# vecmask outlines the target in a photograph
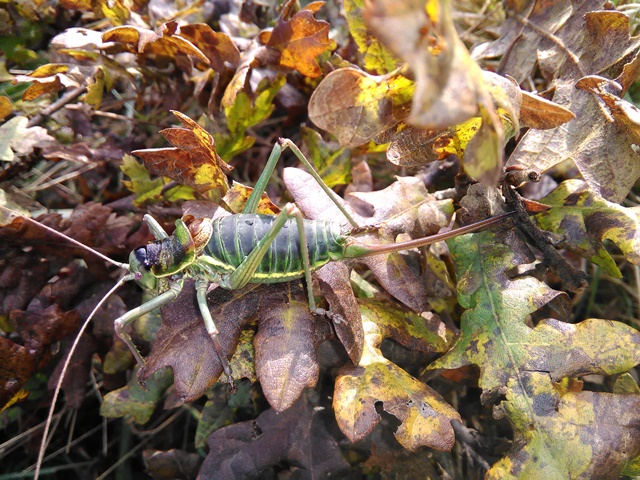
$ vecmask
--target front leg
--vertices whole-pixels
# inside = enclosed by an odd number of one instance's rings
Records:
[[[171,302],[176,299],[182,289],[182,283],[175,282],[170,285],[168,290],[157,296],[145,303],[129,311],[114,321],[114,328],[116,333],[125,343],[133,355],[140,367],[144,367],[145,363],[139,351],[133,342],[129,334],[123,329],[130,323],[144,315]]]

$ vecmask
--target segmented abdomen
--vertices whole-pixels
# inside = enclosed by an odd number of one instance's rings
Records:
[[[214,221],[212,237],[203,253],[211,258],[206,262],[221,273],[232,273],[266,234],[275,220],[276,216],[252,214],[241,214],[228,216]],[[278,283],[304,277],[304,273],[298,231],[295,219],[289,219],[274,240],[252,278],[250,283]],[[333,222],[323,221],[304,220],[311,269],[314,270],[329,262],[333,258],[341,258],[344,251],[345,236],[340,233],[340,225]]]

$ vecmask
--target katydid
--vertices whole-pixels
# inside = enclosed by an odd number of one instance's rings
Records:
[[[189,214],[176,221],[176,228],[173,234],[167,234],[157,221],[149,215],[143,216],[156,241],[131,251],[128,264],[118,263],[52,229],[57,234],[130,272],[113,288],[88,317],[69,353],[61,374],[63,379],[80,336],[94,314],[108,296],[125,281],[134,280],[144,289],[160,292],[156,297],[116,319],[114,323],[117,335],[125,342],[139,365],[144,366],[144,360],[125,329],[126,325],[146,314],[175,300],[183,288],[185,279],[192,278],[195,282],[198,307],[229,382],[233,386],[231,367],[218,340],[218,332],[206,301],[207,290],[212,283],[231,290],[240,289],[250,283],[274,283],[285,282],[305,277],[309,307],[312,313],[332,317],[332,313],[316,306],[312,288],[311,273],[331,261],[389,253],[425,246],[494,225],[510,216],[512,212],[492,217],[448,232],[394,244],[370,245],[359,243],[356,235],[363,230],[335,197],[334,192],[323,183],[319,175],[295,144],[287,139],[280,139],[273,148],[265,168],[241,213],[217,219],[197,219]],[[295,204],[287,204],[278,216],[256,214],[258,203],[281,154],[285,148],[290,148],[344,215],[351,226],[345,229],[340,222],[305,220]],[[55,391],[44,435],[46,440],[61,381]],[[36,472],[37,479],[44,451],[41,447]]]

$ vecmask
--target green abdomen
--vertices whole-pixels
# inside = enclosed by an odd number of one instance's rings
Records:
[[[232,273],[266,234],[275,220],[276,216],[252,214],[241,214],[225,217],[214,221],[212,237],[204,251],[205,255],[209,256],[208,262],[213,268],[221,273]],[[304,277],[304,273],[298,231],[295,219],[289,219],[274,240],[250,281],[252,283],[278,283]],[[339,224],[326,221],[305,220],[304,222],[311,269],[315,270],[334,259],[342,258],[344,252],[345,236],[341,234]]]

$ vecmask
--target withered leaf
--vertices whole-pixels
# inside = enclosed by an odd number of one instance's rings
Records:
[[[351,67],[337,70],[327,75],[314,91],[309,102],[309,116],[315,125],[334,134],[342,147],[355,147],[365,143],[406,117],[414,89],[413,83],[402,75],[374,76]]]
[[[208,24],[190,24],[180,26],[179,31],[179,36],[189,41],[205,54],[209,61],[211,67],[217,73],[221,73],[226,69],[234,69],[240,63],[240,54],[236,46],[228,35],[222,32],[215,32]]]
[[[342,262],[333,262],[326,265],[316,273],[320,286],[322,294],[329,304],[331,312],[339,316],[334,318],[333,324],[336,335],[354,364],[359,363],[363,351],[364,333],[360,316],[360,308],[357,302],[350,283],[350,268]]]
[[[16,116],[11,119],[0,126],[0,161],[13,161],[16,156],[24,156],[33,152],[34,148],[44,146],[54,142],[54,138],[49,135],[46,129],[38,126],[28,127],[28,121],[27,117],[21,116]]]
[[[375,407],[376,403],[381,402],[384,409],[402,421],[395,434],[398,441],[406,448],[410,450],[426,445],[438,450],[451,450],[455,441],[451,420],[460,419],[459,414],[443,400],[439,394],[398,367],[382,356],[379,347],[383,337],[391,335],[391,330],[404,330],[402,316],[394,322],[384,308],[375,303],[363,303],[362,313],[365,336],[365,349],[360,363],[355,366],[345,366],[339,370],[335,385],[333,406],[338,424],[345,435],[353,442],[360,440],[370,433],[380,419]],[[443,349],[442,337],[433,347]],[[437,336],[430,335],[433,340]]]
[[[157,371],[169,365],[173,371],[175,387],[179,396],[185,401],[191,401],[201,396],[217,381],[222,372],[222,367],[212,341],[207,332],[198,308],[193,280],[187,280],[179,297],[162,309],[163,322],[145,366],[139,375],[142,381],[148,378]],[[266,289],[253,284],[241,290],[233,291],[215,288],[206,297],[213,318],[219,331],[219,340],[223,350],[228,358],[235,351],[243,324],[256,314],[261,296]]]
[[[168,451],[163,451],[148,449],[143,450],[143,456],[145,467],[145,472],[153,478],[170,478],[174,479],[187,478],[196,478],[202,462],[201,454],[187,452],[182,450],[172,449]]]
[[[209,452],[199,473],[201,478],[217,479],[242,478],[259,478],[268,468],[285,463],[297,467],[297,471],[307,477],[324,477],[347,470],[349,466],[341,454],[338,444],[327,429],[331,414],[324,409],[317,408],[305,394],[294,406],[281,413],[271,410],[262,413],[256,420],[239,423],[217,430],[208,440]]]
[[[321,70],[315,58],[329,49],[335,48],[335,43],[329,37],[329,23],[315,19],[311,11],[304,9],[297,13],[289,20],[280,18],[266,42],[266,46],[279,54],[277,64],[293,69],[308,77],[315,78],[321,76]]]
[[[545,99],[537,95],[521,90],[522,96],[522,105],[520,113],[520,119],[523,125],[536,129],[544,130],[548,129],[555,128],[576,118],[574,113],[558,104]]]
[[[579,478],[618,479],[627,463],[640,453],[640,419],[637,412],[640,405],[640,395],[617,395],[608,393],[581,391],[563,393],[554,387],[546,372],[521,372],[520,382],[514,377],[507,386],[506,400],[502,402],[496,411],[498,417],[506,416],[512,424],[519,438],[505,458],[496,463],[486,475],[486,479],[527,479],[532,474],[540,478],[556,479]]]
[[[256,372],[266,399],[276,412],[282,412],[291,406],[300,396],[303,390],[308,387],[315,388],[320,371],[316,354],[317,345],[314,332],[316,319],[309,311],[309,304],[303,300],[301,285],[292,282],[276,286],[270,286],[270,288],[280,290],[280,294],[275,296],[273,291],[266,300],[260,303],[260,317],[259,328],[254,340],[256,356]]]
[[[588,11],[595,6],[590,1],[580,4],[567,21],[556,33],[562,44],[547,38],[540,40],[541,51],[538,56],[542,73],[555,87],[554,102],[572,111],[577,118],[559,128],[544,131],[530,130],[519,143],[508,162],[508,166],[516,165],[543,171],[567,159],[572,159],[592,189],[608,200],[619,202],[624,198],[640,174],[638,155],[632,148],[638,137],[638,124],[634,110],[621,99],[640,69],[640,37],[629,37],[629,20],[623,13],[614,11]],[[594,75],[614,75],[623,72],[615,83],[609,80],[595,81]],[[599,45],[596,54],[591,54],[594,45]],[[588,77],[580,83],[582,77]]]
[[[172,58],[175,60],[178,54],[189,55],[196,58],[208,65],[210,60],[203,52],[187,39],[177,35],[178,31],[178,24],[174,20],[161,25],[159,29],[160,34],[148,29],[135,26],[127,26],[115,27],[103,33],[102,38],[103,42],[114,42],[121,45],[130,52],[140,55],[154,55]]]
[[[163,148],[136,150],[132,152],[143,160],[146,168],[154,174],[171,178],[177,182],[191,187],[199,193],[203,194],[207,193],[210,198],[219,199],[226,194],[229,187],[225,172],[231,171],[231,167],[218,156],[213,138],[206,130],[188,117],[178,111],[172,111],[185,127],[169,127],[159,132],[176,148]]]
[[[233,213],[241,213],[249,197],[253,191],[253,188],[245,186],[235,181],[223,198],[224,201]],[[258,204],[257,213],[272,215],[276,215],[280,212],[280,208],[271,201],[266,192],[264,192]]]

